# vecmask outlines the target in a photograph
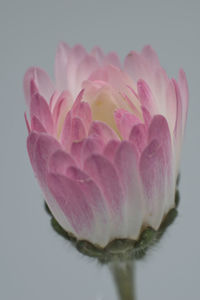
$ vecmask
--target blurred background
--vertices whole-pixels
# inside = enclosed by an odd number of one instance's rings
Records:
[[[199,228],[200,224],[199,173],[200,135],[199,131],[200,121],[199,69],[200,41],[199,37],[200,25],[200,1],[172,0],[127,1],[109,0],[94,1],[60,0],[8,1],[0,0],[0,78],[1,96],[0,117],[1,145],[0,149],[1,187],[0,216],[0,299],[5,300],[81,299],[90,300],[113,300],[117,298],[108,268],[101,267],[94,261],[82,256],[67,243],[53,232],[49,223],[49,218],[43,208],[43,200],[41,192],[33,174],[26,151],[26,138],[27,134],[23,114],[26,109],[22,88],[23,75],[29,66],[36,65],[44,69],[53,77],[54,58],[57,44],[61,41],[65,41],[71,45],[82,43],[88,51],[95,45],[99,45],[107,52],[113,50],[119,53],[121,60],[132,49],[139,51],[146,44],[151,44],[159,55],[161,63],[171,77],[177,77],[179,68],[183,67],[188,77],[190,93],[190,104],[186,135],[182,154],[179,216],[167,232],[159,245],[151,251],[144,261],[136,263],[138,300],[160,299],[165,300],[177,300],[200,299],[200,277],[199,273],[200,263],[200,247]]]

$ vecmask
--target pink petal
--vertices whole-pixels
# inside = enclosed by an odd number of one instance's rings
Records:
[[[84,161],[92,154],[94,154],[101,153],[103,149],[104,144],[103,144],[102,140],[95,137],[92,138],[91,137],[84,139],[84,141],[82,147],[82,153],[81,151],[82,160]]]
[[[108,242],[110,237],[110,230],[108,224],[108,214],[107,212],[105,200],[100,190],[94,181],[89,178],[88,175],[79,169],[74,167],[70,167],[67,171],[67,176],[74,180],[78,185],[82,192],[85,196],[93,212],[95,221],[94,228],[95,233],[94,236],[91,236],[90,239],[93,243],[97,243],[101,245],[101,246],[105,246]]]
[[[38,118],[34,115],[33,115],[31,119],[31,129],[34,131],[41,132],[45,132],[43,133],[47,132],[46,130]]]
[[[161,145],[154,139],[145,149],[142,154],[139,167],[140,169],[140,173],[143,185],[144,194],[146,205],[147,210],[146,219],[147,223],[157,230],[161,222],[163,216],[165,203],[165,189],[166,167],[166,163],[164,157],[163,149]]]
[[[27,139],[27,148],[31,164],[35,172],[34,161],[35,150],[37,139],[38,141],[39,134],[34,132],[30,132],[30,133]]]
[[[108,52],[108,56],[107,54],[104,60],[105,63],[108,63],[116,67],[121,68],[121,65],[120,60],[118,56],[115,52],[110,52],[109,54]]]
[[[131,77],[134,81],[135,82],[136,82],[140,79],[145,79],[147,72],[147,63],[145,59],[139,54],[133,51],[131,51],[126,57],[124,63],[124,69]]]
[[[50,157],[53,153],[59,149],[61,149],[61,146],[56,139],[44,133],[40,133],[34,146],[33,150],[34,150],[32,162],[36,175],[37,178],[45,193],[46,189],[46,178],[48,161]]]
[[[99,138],[106,144],[111,140],[119,140],[119,138],[115,132],[108,126],[104,123],[100,121],[93,121],[91,124],[91,126],[89,132],[89,136],[95,136]]]
[[[24,116],[25,120],[27,129],[29,134],[31,131],[30,125],[28,120],[26,112],[25,111]]]
[[[48,185],[51,192],[57,202],[69,221],[71,225],[78,234],[85,236],[88,238],[92,230],[94,220],[92,211],[85,196],[81,190],[76,182],[62,175],[54,174],[49,173],[48,178]]]
[[[58,45],[58,47],[56,52],[55,69],[56,87],[61,92],[67,89],[68,85],[67,79],[67,71],[69,58],[70,48],[66,43],[62,42]]]
[[[95,57],[91,55],[86,55],[82,60],[78,66],[76,72],[76,76],[77,84],[81,87],[83,81],[88,79],[93,72],[98,69],[98,65],[97,61]]]
[[[102,192],[106,200],[108,208],[112,216],[117,221],[118,225],[122,216],[122,205],[124,200],[118,176],[113,166],[107,159],[100,155],[94,154],[87,159],[85,163],[84,170],[96,183]]]
[[[141,121],[138,117],[123,109],[117,109],[114,114],[116,123],[119,131],[121,135],[124,139],[128,139],[131,129],[133,126],[141,122]]]
[[[137,239],[140,232],[143,220],[144,214],[144,205],[141,192],[141,183],[139,177],[139,173],[137,152],[128,142],[124,141],[120,145],[115,155],[115,165],[122,184],[125,195],[124,212],[125,232],[127,232],[129,237],[133,239]]]
[[[52,134],[53,132],[53,121],[49,107],[47,103],[43,97],[40,94],[36,93],[38,94],[34,94],[32,97],[30,108],[30,113],[31,117],[34,116],[37,118],[46,130],[47,131]]]
[[[54,91],[54,87],[46,72],[41,69],[34,67],[32,67],[28,69],[24,77],[24,91],[27,104],[29,106],[31,102],[31,82],[35,81],[34,82],[35,86],[36,86],[39,93],[42,96],[47,100],[45,101],[49,101]]]
[[[129,136],[129,141],[134,145],[138,152],[138,153],[142,153],[147,144],[147,133],[146,126],[143,124],[136,124],[132,129]]]
[[[71,96],[68,91],[64,91],[59,97],[57,100],[53,109],[53,114],[52,112],[53,119],[55,124],[58,125],[59,120],[63,115],[64,112],[66,115],[67,110],[70,106],[72,102]]]
[[[183,132],[184,134],[185,125],[187,117],[188,107],[189,92],[187,80],[185,73],[182,69],[179,72],[179,79],[178,81],[180,93],[181,94],[182,106],[183,114],[182,112],[183,126]]]
[[[89,127],[92,121],[92,114],[89,104],[85,102],[82,102],[75,106],[75,108],[73,110],[73,116],[75,116],[79,118],[80,118],[84,125],[87,130],[89,130]]]
[[[71,139],[72,143],[74,141],[78,141],[84,139],[86,136],[86,130],[84,125],[80,118],[76,117],[75,116],[72,120],[71,131]]]
[[[148,85],[144,80],[140,79],[137,83],[137,90],[139,98],[141,102],[141,106],[145,107],[150,113],[152,115],[154,113],[155,109],[155,99],[154,101],[152,93]]]
[[[85,138],[86,134],[86,130],[84,125],[80,118],[76,117],[72,118],[71,114],[71,110],[67,115],[64,124],[63,129],[61,135],[61,142],[67,151],[70,151],[72,143],[80,141]]]
[[[142,50],[142,54],[141,52],[142,55],[151,65],[158,66],[160,65],[158,57],[156,53],[150,45],[145,46]]]
[[[49,172],[60,174],[62,175],[66,175],[66,173],[67,169],[71,166],[75,166],[75,163],[73,159],[69,154],[64,151],[63,150],[59,149],[50,156],[48,163],[48,168]]]
[[[110,140],[106,146],[105,145],[104,153],[103,153],[105,157],[111,161],[113,161],[113,160],[115,156],[115,154],[120,144],[120,141],[112,140],[111,141]]]

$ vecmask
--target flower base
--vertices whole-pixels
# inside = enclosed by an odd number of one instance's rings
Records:
[[[178,213],[177,208],[179,201],[179,193],[177,189],[175,197],[175,208],[171,209],[165,217],[161,225],[157,231],[149,227],[145,228],[141,234],[138,240],[124,239],[116,239],[110,242],[106,247],[102,248],[87,241],[83,240],[78,240],[71,234],[65,231],[58,223],[52,215],[48,208],[46,204],[45,205],[46,210],[51,216],[51,224],[54,230],[60,235],[67,240],[71,242],[76,249],[83,254],[90,257],[96,258],[100,263],[105,264],[115,261],[130,261],[134,259],[139,259],[143,258],[146,254],[148,249],[152,246],[156,244],[160,239],[168,227],[168,226],[172,224]]]

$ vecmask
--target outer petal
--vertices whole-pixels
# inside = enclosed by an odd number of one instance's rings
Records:
[[[104,197],[106,200],[106,205],[108,209],[110,215],[111,233],[111,238],[122,236],[124,231],[120,223],[123,221],[122,209],[124,201],[123,193],[121,187],[120,183],[119,178],[113,166],[107,159],[100,155],[93,155],[87,159],[85,163],[84,170],[96,183],[102,192]]]
[[[105,202],[105,200],[100,190],[94,181],[89,178],[88,175],[79,169],[74,167],[70,167],[67,171],[67,177],[68,175],[71,179],[75,180],[82,192],[85,196],[93,212],[95,221],[94,228],[94,233],[90,238],[90,239],[93,243],[98,244],[101,246],[105,246],[108,242],[110,237],[110,230],[108,222],[108,213],[106,209]]]
[[[125,193],[124,214],[125,230],[129,238],[137,239],[140,233],[141,228],[144,216],[144,205],[142,197],[141,188],[141,184],[139,174],[137,152],[128,142],[122,142],[117,151],[115,155],[115,165],[118,171],[119,176]]]
[[[62,175],[54,174],[50,173],[47,178],[49,188],[56,201],[61,209],[62,210],[79,237],[83,238],[89,238],[92,231],[92,227],[94,222],[94,219],[92,211],[84,195],[77,184],[72,180]]]
[[[43,97],[39,94],[38,93],[32,96],[32,98],[30,108],[30,113],[31,117],[34,116],[37,118],[46,130],[48,132],[51,134],[52,134],[54,130],[53,125],[53,121],[49,107],[47,103]]]
[[[54,87],[46,72],[39,68],[33,67],[32,67],[28,69],[24,77],[24,91],[27,104],[29,107],[31,100],[31,82],[34,81],[39,93],[47,100],[45,101],[50,101],[50,99],[54,91]]]
[[[146,216],[145,221],[151,226],[156,229],[158,229],[160,225],[164,213],[165,201],[165,191],[166,165],[163,150],[161,145],[154,139],[145,149],[142,154],[140,161],[140,173],[143,185],[144,197],[146,204]]]
[[[31,119],[31,128],[33,131],[42,132],[46,133],[47,132],[46,130],[38,118],[37,118],[34,114]]]
[[[129,136],[129,141],[134,145],[138,152],[138,153],[142,153],[147,144],[147,132],[146,128],[144,124],[136,124],[132,129]]]
[[[69,154],[64,151],[60,149],[59,149],[50,156],[48,163],[48,168],[49,172],[56,173],[62,175],[66,175],[66,173],[67,169],[71,166],[76,166],[76,165],[73,159]]]

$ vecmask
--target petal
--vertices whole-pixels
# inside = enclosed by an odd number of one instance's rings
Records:
[[[31,82],[35,81],[34,82],[35,86],[36,86],[39,93],[42,96],[47,100],[45,101],[50,101],[50,99],[54,91],[54,87],[46,72],[39,68],[33,67],[32,67],[28,69],[24,77],[24,92],[27,104],[29,106],[31,102]]]
[[[79,104],[74,107],[73,112],[73,116],[79,117],[83,123],[86,129],[89,130],[89,127],[92,121],[92,113],[89,104],[85,102],[80,102]]]
[[[105,200],[100,190],[94,181],[89,178],[88,175],[79,169],[74,167],[70,167],[67,171],[67,176],[74,180],[75,180],[82,192],[85,196],[93,212],[95,221],[94,230],[94,234],[90,237],[90,241],[103,247],[108,243],[110,235],[110,232],[108,224],[108,214],[106,209]]]
[[[36,175],[36,176],[40,183],[40,184],[45,192],[46,189],[46,179],[48,160],[49,158],[56,150],[61,149],[61,146],[56,139],[44,133],[40,133],[38,136],[36,143],[34,147],[33,160],[34,168]]]
[[[146,126],[143,124],[136,124],[132,129],[129,136],[129,141],[134,145],[138,152],[138,153],[142,153],[147,144],[147,133]]]
[[[91,155],[86,161],[84,166],[84,170],[91,178],[91,179],[95,181],[97,185],[100,189],[103,195],[106,200],[106,205],[110,215],[111,229],[111,237],[118,237],[122,235],[124,230],[121,225],[122,219],[122,209],[124,200],[119,178],[113,166],[107,159],[100,155]]]
[[[99,121],[93,121],[90,128],[89,132],[89,136],[95,136],[99,138],[106,144],[111,140],[119,140],[119,138],[115,132],[108,126],[104,123]]]
[[[148,85],[144,80],[140,79],[137,83],[137,90],[139,98],[141,102],[141,106],[145,107],[150,113],[151,115],[154,114],[155,108],[155,99],[154,101],[152,93]]]
[[[62,175],[66,175],[66,173],[67,169],[71,166],[75,166],[76,165],[73,159],[69,154],[64,151],[60,149],[59,149],[51,155],[48,161],[48,171],[54,173],[56,173]]]
[[[142,54],[141,52],[142,55],[150,64],[155,66],[155,67],[160,65],[158,57],[156,53],[150,45],[146,45],[142,50]]]
[[[113,160],[115,156],[115,154],[120,144],[120,141],[112,140],[111,141],[110,140],[106,146],[105,145],[104,153],[103,153],[105,157],[111,161],[113,161]]]
[[[34,161],[35,149],[36,143],[38,139],[39,135],[38,134],[34,132],[30,132],[30,133],[27,139],[27,148],[31,164],[35,172]]]
[[[143,185],[144,196],[146,208],[146,222],[155,229],[157,230],[159,227],[163,216],[166,199],[165,201],[166,194],[165,196],[166,191],[165,187],[166,169],[166,165],[163,150],[160,144],[154,139],[145,149],[142,154],[139,167],[140,169],[140,173]]]
[[[80,87],[81,86],[83,81],[88,79],[93,72],[98,69],[98,65],[97,61],[95,57],[91,55],[86,55],[82,60],[78,66],[76,72],[76,77],[77,83]]]
[[[141,183],[139,177],[138,161],[137,152],[128,142],[124,141],[120,145],[115,155],[115,165],[118,172],[120,178],[120,182],[122,183],[125,195],[124,212],[124,220],[126,229],[125,232],[127,232],[129,238],[137,239],[140,233],[144,215],[144,205],[142,197],[141,188]]]
[[[104,60],[104,62],[110,64],[119,68],[121,68],[121,65],[120,60],[118,56],[115,52],[111,52],[107,54]]]
[[[38,93],[33,95],[32,94],[32,98],[30,108],[30,113],[31,117],[34,116],[37,118],[46,130],[47,131],[51,134],[53,133],[53,121],[49,107],[47,103],[43,97],[39,94]]]
[[[46,130],[38,118],[34,115],[33,115],[31,119],[31,129],[34,131],[41,132],[45,132],[43,133],[47,132]]]
[[[83,239],[84,238],[88,239],[90,236],[91,231],[92,233],[92,228],[94,220],[92,211],[84,195],[76,182],[62,175],[54,174],[50,173],[47,180],[48,182],[48,186],[51,192],[59,206],[69,221],[71,225],[79,236]]]
[[[26,126],[29,134],[31,131],[30,124],[29,123],[26,112],[25,111],[24,115]]]
[[[189,92],[187,80],[185,73],[182,69],[179,72],[179,78],[178,82],[181,96],[182,103],[182,107],[183,113],[182,112],[183,118],[183,135],[184,133],[185,125],[187,117],[188,107]]]
[[[57,90],[61,91],[66,90],[68,86],[67,81],[67,70],[69,58],[70,48],[66,43],[62,42],[58,45],[58,47],[56,53],[55,67],[55,71],[56,85]]]
[[[118,109],[116,110],[115,111],[115,119],[118,129],[120,133],[123,138],[124,139],[128,139],[131,129],[133,126],[141,122],[141,121],[138,117],[131,113],[123,109]]]

